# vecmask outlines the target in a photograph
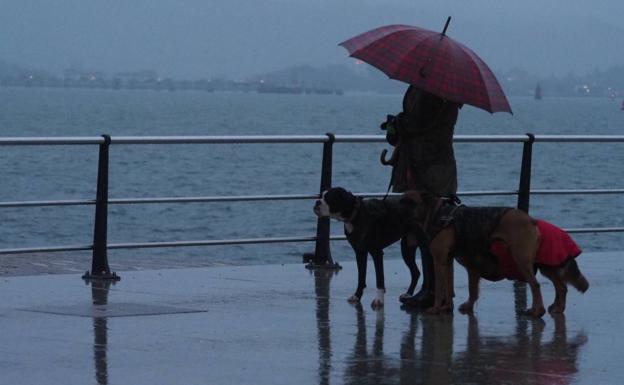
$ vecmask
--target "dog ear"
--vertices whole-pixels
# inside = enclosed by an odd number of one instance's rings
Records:
[[[357,200],[356,196],[346,189],[340,188],[341,210],[341,215],[346,218],[352,217],[351,216]]]
[[[330,212],[335,213],[342,213],[351,209],[355,202],[355,196],[351,193],[345,189],[341,187],[334,187],[327,190],[327,192],[324,197],[325,202],[330,206]]]

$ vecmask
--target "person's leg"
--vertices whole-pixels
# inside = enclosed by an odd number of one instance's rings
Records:
[[[423,282],[420,289],[417,294],[405,299],[404,303],[408,306],[427,308],[432,307],[434,302],[435,280],[435,276],[433,262],[433,258],[427,247],[419,246],[421,255],[423,278]]]
[[[420,290],[415,296],[421,301],[428,300],[433,301],[434,292],[435,284],[435,275],[434,271],[433,258],[431,253],[427,247],[422,247],[421,245],[420,250],[422,264],[423,276],[423,283]]]

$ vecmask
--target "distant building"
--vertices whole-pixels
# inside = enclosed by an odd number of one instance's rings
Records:
[[[119,72],[114,75],[114,77],[122,80],[123,81],[127,81],[132,80],[142,82],[153,80],[158,80],[159,78],[158,73],[153,70],[140,70],[138,71],[131,71]]]

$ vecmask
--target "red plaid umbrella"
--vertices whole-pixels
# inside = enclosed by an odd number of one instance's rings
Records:
[[[492,71],[474,52],[462,44],[448,37],[445,33],[450,21],[449,17],[442,33],[435,32],[417,27],[405,25],[391,25],[378,28],[356,36],[339,44],[347,49],[350,55],[376,67],[393,79],[401,80],[450,101],[469,104],[490,112],[505,111],[512,113],[507,99]]]

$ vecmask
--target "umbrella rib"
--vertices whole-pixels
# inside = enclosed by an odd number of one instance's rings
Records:
[[[484,88],[488,88],[489,83],[485,81],[484,76],[485,71],[481,70],[481,65],[485,66],[485,69],[490,73],[492,72],[486,64],[474,52],[468,48],[460,44],[461,49],[469,55],[473,60],[473,62],[478,63],[479,75]],[[490,110],[490,113],[493,113],[492,102],[489,92],[487,93],[488,97],[488,106]],[[501,87],[496,78],[492,73],[492,77],[491,81],[496,82],[502,93],[502,87]],[[512,113],[510,107],[508,112]],[[506,100],[506,98],[503,92],[503,96]]]
[[[369,38],[367,35],[367,40],[360,36],[360,39],[366,41],[363,43],[359,43],[357,48],[352,51],[349,50],[348,46],[354,43],[351,42],[359,37],[346,40],[338,44],[350,51],[350,55],[352,57],[362,50],[367,49],[371,45],[382,39],[388,38],[390,36],[397,33],[401,32],[410,27],[411,26],[398,24],[396,25],[391,25],[386,28],[382,27],[375,31],[370,32],[376,32],[376,34],[370,33],[375,38]],[[384,32],[380,30],[385,29]]]

